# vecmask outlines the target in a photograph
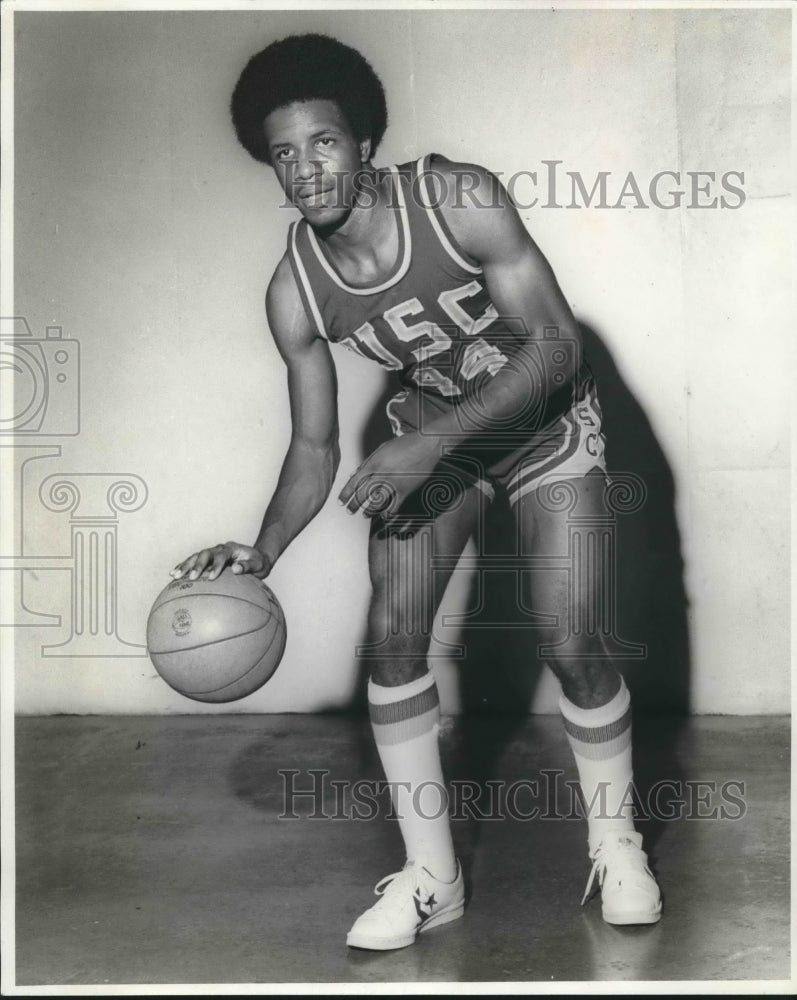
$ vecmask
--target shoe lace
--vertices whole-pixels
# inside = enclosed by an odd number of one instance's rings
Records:
[[[627,837],[621,837],[614,839],[601,841],[593,855],[593,864],[581,903],[582,907],[590,896],[597,875],[599,887],[603,886],[609,861],[618,861],[628,871],[633,871],[653,876],[646,864],[646,856],[634,841]]]
[[[375,885],[374,894],[386,900],[395,893],[402,893],[406,891],[413,891],[419,887],[420,872],[411,861],[401,870],[384,877]]]

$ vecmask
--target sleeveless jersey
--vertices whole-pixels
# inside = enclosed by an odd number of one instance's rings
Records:
[[[434,199],[430,165],[431,155],[415,163],[389,168],[394,191],[390,204],[399,233],[399,253],[392,272],[385,280],[366,286],[350,286],[342,278],[305,219],[291,225],[288,242],[289,259],[304,305],[319,334],[399,373],[402,381],[454,400],[470,391],[481,372],[496,373],[508,360],[495,342],[497,333],[507,334],[487,293],[481,268],[458,248]]]
[[[344,280],[306,220],[291,223],[288,239],[288,259],[306,311],[318,334],[398,373],[403,386],[455,405],[474,394],[506,364],[508,345],[517,341],[500,318],[488,292],[481,267],[457,243],[437,204],[432,162],[433,153],[417,161],[388,168],[394,192],[390,205],[399,234],[399,251],[393,269],[383,281],[355,287]],[[571,385],[565,399],[555,401],[560,413],[574,402]]]

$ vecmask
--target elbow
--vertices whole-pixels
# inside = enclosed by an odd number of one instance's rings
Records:
[[[331,483],[337,473],[341,458],[339,442],[337,435],[330,437],[325,440],[314,440],[294,435],[289,450],[289,456],[307,470],[311,470]]]

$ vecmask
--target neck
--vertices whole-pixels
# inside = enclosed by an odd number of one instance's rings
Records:
[[[373,246],[392,225],[392,213],[388,210],[392,199],[392,183],[388,172],[378,173],[369,162],[361,188],[350,211],[338,222],[331,226],[315,228],[316,235],[334,250],[344,254],[351,254],[367,246]]]

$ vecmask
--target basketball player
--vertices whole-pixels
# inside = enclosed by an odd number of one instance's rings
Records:
[[[485,169],[432,155],[398,167],[376,168],[372,159],[387,125],[384,91],[372,68],[358,52],[324,35],[302,35],[279,40],[252,58],[238,81],[230,107],[238,138],[250,155],[275,169],[278,181],[303,218],[290,226],[286,251],[269,284],[265,302],[269,326],[287,369],[293,433],[276,488],[253,546],[230,542],[196,552],[172,571],[174,576],[217,578],[225,566],[265,578],[286,548],[318,512],[331,491],[339,463],[336,381],[331,345],[343,345],[398,373],[402,389],[387,406],[394,437],[369,455],[339,493],[346,510],[372,518],[368,558],[373,589],[369,613],[369,709],[379,755],[392,792],[406,851],[406,865],[377,884],[378,901],[357,919],[346,939],[350,946],[377,950],[407,947],[421,931],[463,915],[465,889],[440,791],[444,787],[438,745],[439,696],[426,660],[432,618],[450,574],[436,568],[420,586],[406,586],[424,567],[423,535],[432,530],[434,553],[452,564],[477,526],[481,508],[497,489],[507,490],[522,548],[530,556],[568,552],[568,511],[550,500],[552,482],[569,491],[579,514],[602,514],[606,480],[599,407],[592,375],[580,359],[580,332],[547,261],[528,234],[499,180]],[[650,924],[660,919],[660,895],[632,820],[628,790],[632,781],[630,696],[599,637],[566,628],[589,594],[570,595],[566,583],[542,573],[534,608],[556,616],[560,626],[541,628],[541,642],[559,647],[547,660],[561,684],[561,710],[588,810],[589,890],[596,875],[601,888],[603,917],[612,924]],[[462,198],[464,173],[478,186],[478,198]]]

